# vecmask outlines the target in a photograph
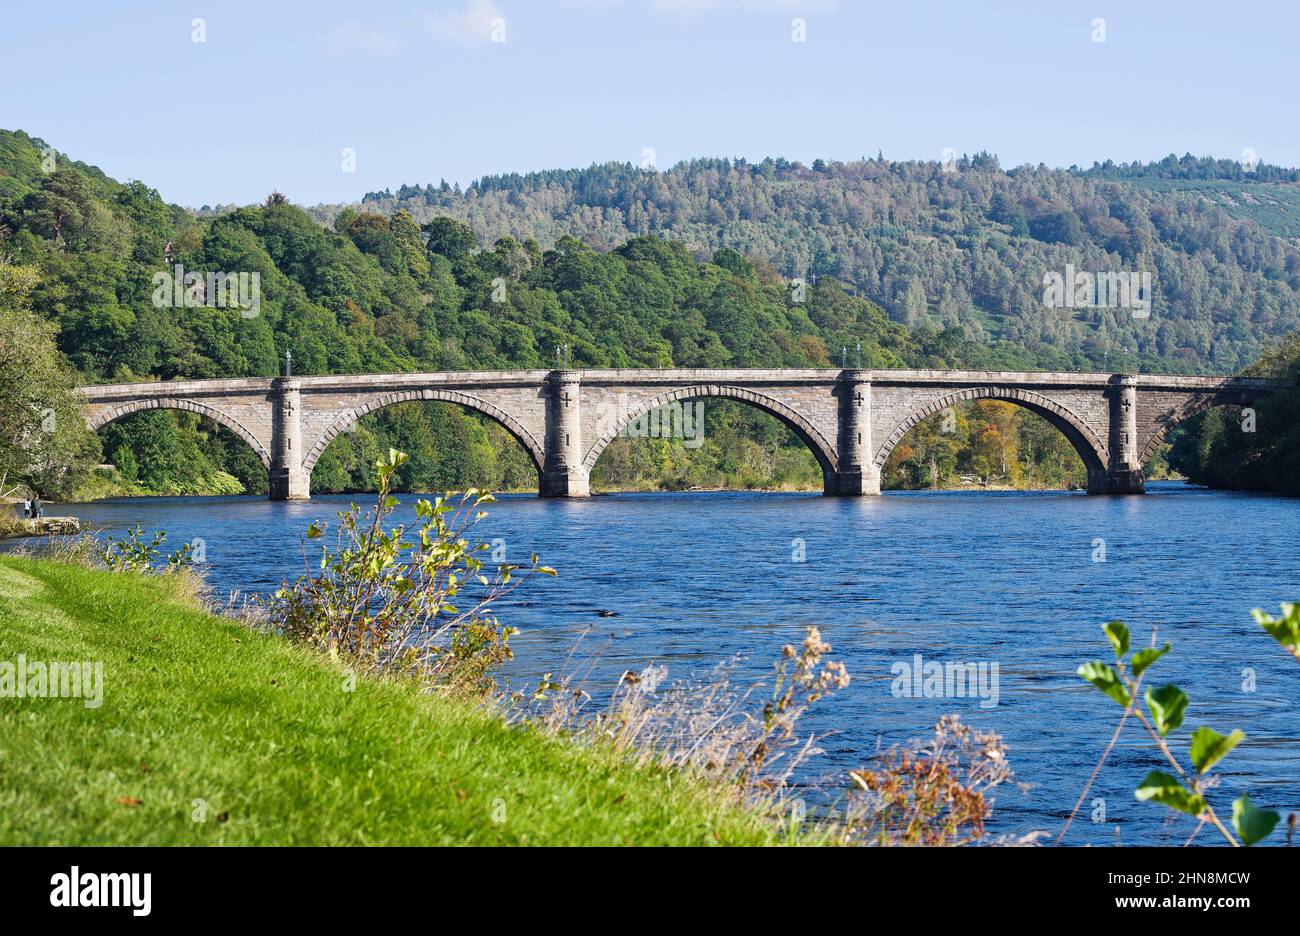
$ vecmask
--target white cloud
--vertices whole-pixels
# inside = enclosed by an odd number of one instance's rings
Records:
[[[426,28],[434,36],[442,40],[471,45],[489,42],[492,37],[494,20],[504,20],[504,13],[490,0],[467,0],[462,9],[446,8],[425,15]]]
[[[331,26],[326,41],[328,50],[332,53],[359,51],[380,55],[393,53],[400,48],[400,40],[371,27],[353,23],[344,23]]]

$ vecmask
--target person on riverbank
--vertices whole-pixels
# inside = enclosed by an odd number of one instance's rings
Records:
[[[33,519],[40,519],[43,514],[44,504],[39,495],[35,495],[30,504],[31,515]]]
[[[21,501],[22,513],[22,517],[27,520],[31,515],[31,503],[29,499],[24,499]]]

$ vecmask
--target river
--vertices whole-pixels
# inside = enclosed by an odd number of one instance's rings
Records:
[[[1296,537],[1300,500],[1205,490],[1174,483],[1152,483],[1145,497],[1106,498],[1059,492],[915,492],[854,499],[771,493],[625,494],[574,501],[502,496],[480,528],[483,540],[502,539],[508,561],[525,561],[534,550],[559,576],[534,580],[499,610],[504,622],[521,629],[508,676],[516,685],[546,673],[576,673],[599,699],[625,670],[662,663],[670,680],[707,675],[718,662],[740,656],[734,678],[742,684],[768,676],[781,647],[815,624],[848,667],[853,684],[813,710],[805,725],[822,735],[825,753],[810,764],[806,778],[840,775],[879,748],[928,736],[937,717],[947,711],[1004,736],[1022,789],[998,788],[994,832],[1057,831],[1109,737],[1120,709],[1074,675],[1080,662],[1112,656],[1099,625],[1120,617],[1144,643],[1154,625],[1175,650],[1152,670],[1153,683],[1176,682],[1192,697],[1185,729],[1207,723],[1221,732],[1242,727],[1248,740],[1227,758],[1223,786],[1210,797],[1225,816],[1238,790],[1249,790],[1257,805],[1287,810],[1300,807],[1300,668],[1252,621],[1249,610],[1300,598]],[[93,529],[166,529],[171,545],[202,539],[206,575],[217,591],[267,592],[302,569],[301,534],[312,520],[330,520],[354,498],[330,496],[293,504],[248,497],[119,499],[50,509],[75,514]],[[1181,843],[1193,823],[1133,797],[1138,780],[1162,764],[1135,729],[1116,750],[1069,835],[1071,843]],[[987,664],[984,698],[929,698],[899,693],[898,665],[912,665],[919,653],[923,662]],[[398,512],[410,516],[411,496]]]

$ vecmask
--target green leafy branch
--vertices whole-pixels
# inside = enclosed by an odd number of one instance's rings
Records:
[[[1216,784],[1210,771],[1246,737],[1239,729],[1224,735],[1205,725],[1191,732],[1188,756],[1191,765],[1185,769],[1169,746],[1168,736],[1182,725],[1189,703],[1187,695],[1174,684],[1142,691],[1142,682],[1147,670],[1171,649],[1168,643],[1157,649],[1153,630],[1151,645],[1130,654],[1130,631],[1121,621],[1111,621],[1101,627],[1116,654],[1114,666],[1099,660],[1085,663],[1078,668],[1078,675],[1124,709],[1115,732],[1084,787],[1083,791],[1057,839],[1060,843],[1130,717],[1137,718],[1175,772],[1151,770],[1134,792],[1138,800],[1155,802],[1199,820],[1186,845],[1191,843],[1204,825],[1212,824],[1232,846],[1252,845],[1269,835],[1280,819],[1278,812],[1256,809],[1247,794],[1242,794],[1232,805],[1232,822],[1235,838],[1212,807],[1205,792]],[[1145,700],[1146,712],[1138,701]]]
[[[125,537],[108,536],[100,551],[100,559],[109,571],[139,574],[149,574],[155,571],[158,563],[164,560],[162,549],[166,542],[167,534],[162,530],[151,531],[151,538],[146,541],[141,525],[129,529]],[[178,550],[165,557],[165,571],[174,572],[194,565],[193,547],[187,542]]]
[[[1281,603],[1282,614],[1281,618],[1275,618],[1258,609],[1251,611],[1255,621],[1289,653],[1300,663],[1300,603]]]

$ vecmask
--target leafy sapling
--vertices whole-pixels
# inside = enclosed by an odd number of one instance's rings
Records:
[[[1101,627],[1116,654],[1114,665],[1098,660],[1085,663],[1078,668],[1078,675],[1124,709],[1112,739],[1094,769],[1075,808],[1058,837],[1059,844],[1131,715],[1140,722],[1175,772],[1151,770],[1135,790],[1137,800],[1155,802],[1199,820],[1186,844],[1190,844],[1205,824],[1212,824],[1232,846],[1254,844],[1269,835],[1281,817],[1276,812],[1256,809],[1245,793],[1233,803],[1231,820],[1236,836],[1227,828],[1207,798],[1207,791],[1217,784],[1211,772],[1246,736],[1239,729],[1224,735],[1207,726],[1199,726],[1190,735],[1187,756],[1191,766],[1185,768],[1169,746],[1169,735],[1181,727],[1190,701],[1180,688],[1171,684],[1142,692],[1142,681],[1148,669],[1171,649],[1168,643],[1157,649],[1153,631],[1151,645],[1130,654],[1130,631],[1121,621],[1111,621]],[[1146,702],[1145,712],[1138,699]]]
[[[492,495],[474,490],[416,501],[414,525],[388,525],[400,501],[390,493],[395,472],[408,460],[406,454],[392,449],[375,464],[379,490],[375,507],[363,514],[357,506],[339,513],[333,549],[325,543],[325,527],[312,523],[305,538],[321,543],[318,571],[308,567],[296,582],[286,584],[267,601],[271,626],[290,637],[321,648],[337,659],[391,673],[412,674],[440,688],[486,693],[496,686],[489,672],[511,657],[509,639],[516,631],[500,623],[492,611],[496,602],[534,574],[554,576],[554,570],[540,564],[535,554],[527,565],[501,563],[490,569],[483,560],[491,545],[472,539],[474,528],[487,514],[479,508],[493,501]]]
[[[100,559],[109,571],[139,574],[149,574],[159,570],[157,563],[164,562],[163,571],[176,572],[192,566],[194,561],[192,544],[186,543],[178,550],[164,557],[162,549],[166,541],[167,533],[161,530],[152,531],[149,540],[145,541],[143,528],[138,525],[127,531],[127,535],[121,538],[109,536],[100,551]]]

